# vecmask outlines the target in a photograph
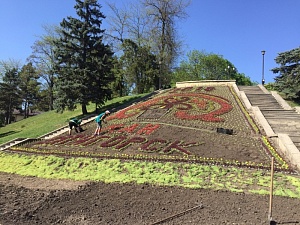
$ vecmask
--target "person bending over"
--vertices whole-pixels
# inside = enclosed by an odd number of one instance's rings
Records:
[[[105,118],[111,113],[107,110],[106,111],[100,114],[95,118],[95,123],[96,121],[97,125],[94,135],[94,136],[96,135],[100,135],[100,134],[102,127],[102,122],[105,122]]]
[[[69,135],[71,135],[71,132],[73,128],[73,126],[76,132],[77,133],[82,131],[80,130],[82,130],[80,125],[82,121],[81,119],[73,118],[69,121]]]

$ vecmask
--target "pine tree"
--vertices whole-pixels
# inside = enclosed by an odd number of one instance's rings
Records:
[[[4,123],[6,124],[10,124],[12,120],[12,115],[13,109],[17,108],[21,103],[21,93],[20,95],[19,85],[21,81],[19,75],[18,71],[16,68],[12,68],[5,73],[2,80],[3,80],[0,84],[0,110],[4,112],[5,116],[5,120]],[[1,123],[2,125],[2,120]]]
[[[86,106],[91,102],[101,105],[112,95],[108,85],[114,80],[113,74],[111,73],[113,52],[111,51],[109,46],[103,43],[103,34],[105,30],[101,29],[102,21],[105,17],[100,10],[101,7],[96,0],[76,0],[76,4],[74,7],[79,18],[68,17],[60,23],[62,31],[61,38],[56,42],[55,55],[56,60],[58,77],[57,84],[57,93],[55,101],[55,107],[57,111],[63,112],[65,109],[72,110],[76,108],[76,104],[81,104],[83,114],[87,114]]]
[[[275,59],[276,63],[280,65],[280,67],[274,68],[272,69],[273,73],[277,74],[280,74],[275,77],[275,81],[274,85],[276,90],[282,93],[284,93],[286,98],[293,100],[299,100],[300,98],[300,46],[299,48],[293,49],[292,50],[280,53],[278,55]]]

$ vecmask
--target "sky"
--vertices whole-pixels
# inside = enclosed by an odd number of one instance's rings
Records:
[[[261,83],[263,73],[266,83],[273,82],[276,75],[272,73],[271,69],[280,66],[274,62],[279,53],[300,47],[300,0],[192,0],[191,4],[186,8],[187,18],[177,22],[178,33],[184,44],[183,48],[184,52],[181,58],[183,59],[189,51],[196,50],[220,55],[231,62],[236,68],[238,72],[243,73],[253,81]],[[0,61],[7,61],[11,60],[20,61],[23,65],[32,52],[31,47],[38,38],[46,33],[42,25],[58,25],[62,20],[68,16],[77,17],[74,7],[76,0],[0,0],[0,26],[1,30],[0,41]],[[109,9],[104,1],[99,0],[98,3],[102,6],[101,11],[108,17]],[[108,2],[113,2],[125,4],[135,0],[116,0]],[[265,50],[265,55],[262,56],[261,50]],[[102,24],[105,27],[105,19]]]

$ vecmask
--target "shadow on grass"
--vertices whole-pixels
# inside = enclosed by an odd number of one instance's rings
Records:
[[[286,222],[282,221],[283,222],[274,223],[277,224],[299,224],[300,222],[298,221],[290,221]]]
[[[125,108],[133,104],[134,103],[136,103],[148,100],[148,99],[157,94],[157,92],[153,92],[149,94],[146,94],[148,95],[142,97],[138,96],[123,100],[118,102],[112,103],[102,107],[100,107],[95,110],[91,112],[86,114],[81,114],[74,117],[77,117],[79,119],[87,119],[107,110],[108,110],[112,113],[117,112],[117,111]],[[66,120],[67,123],[70,120]]]
[[[91,113],[93,115],[98,114],[107,110],[108,110],[111,112],[115,112],[119,110],[123,109],[133,104],[133,103],[137,103],[140,102],[145,101],[152,97],[152,96],[158,94],[155,92],[153,92],[145,96],[141,97],[139,96],[133,97],[129,99],[123,100],[119,102],[113,103],[97,109]]]
[[[18,133],[20,132],[18,131],[8,131],[10,132],[0,133],[0,138],[1,138],[11,135]]]

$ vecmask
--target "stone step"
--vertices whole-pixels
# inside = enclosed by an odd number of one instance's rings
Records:
[[[263,113],[262,113],[267,120],[276,120],[283,121],[281,120],[285,121],[284,120],[288,122],[289,123],[294,122],[296,123],[300,122],[300,117],[296,116],[289,116],[277,115],[277,116],[273,114],[271,115],[267,115]]]
[[[247,87],[243,86],[238,86],[239,90],[243,91],[248,99],[251,105],[258,107],[265,118],[274,132],[278,134],[283,133],[289,135],[289,136],[296,147],[300,150],[300,114],[293,110],[287,110],[282,107],[273,95],[263,92],[259,86],[251,86]]]
[[[290,135],[289,136],[294,143],[299,143],[300,145],[300,136],[295,136],[292,134]]]
[[[298,114],[294,114],[278,113],[267,113],[262,110],[263,111],[261,111],[263,115],[267,118],[271,118],[270,119],[274,118],[283,119],[292,120],[299,121],[300,119],[300,115]]]
[[[262,94],[263,92],[260,87],[256,86],[238,86],[238,88],[240,91],[244,91],[245,93],[254,94]]]
[[[288,116],[300,118],[300,114],[297,113],[292,111],[293,112],[286,112],[278,110],[274,110],[270,109],[268,110],[264,109],[260,109],[262,110],[260,111],[266,115],[271,115],[284,116]]]
[[[4,150],[17,144],[27,139],[25,138],[18,138],[14,139],[1,145],[0,148],[0,150]]]
[[[276,108],[281,109],[282,108],[280,104],[276,101],[271,101],[264,99],[258,99],[252,98],[248,98],[251,104],[251,105],[256,106],[260,106],[258,105],[265,106],[273,106],[271,107]]]
[[[283,130],[285,129],[273,128],[273,131],[276,133],[281,133],[288,134],[290,136],[291,135],[293,135],[297,132],[294,130],[289,130],[287,129]]]
[[[268,109],[270,110],[262,109],[261,108],[261,111],[264,115],[268,115],[273,116],[271,115],[278,116],[288,116],[300,118],[300,114],[297,113],[293,111],[288,112],[286,111],[276,110]]]
[[[293,127],[294,129],[298,129],[300,124],[299,122],[295,122],[294,120],[278,119],[277,118],[275,119],[267,119],[267,120],[270,125],[275,127],[275,126],[284,128],[285,127]]]

